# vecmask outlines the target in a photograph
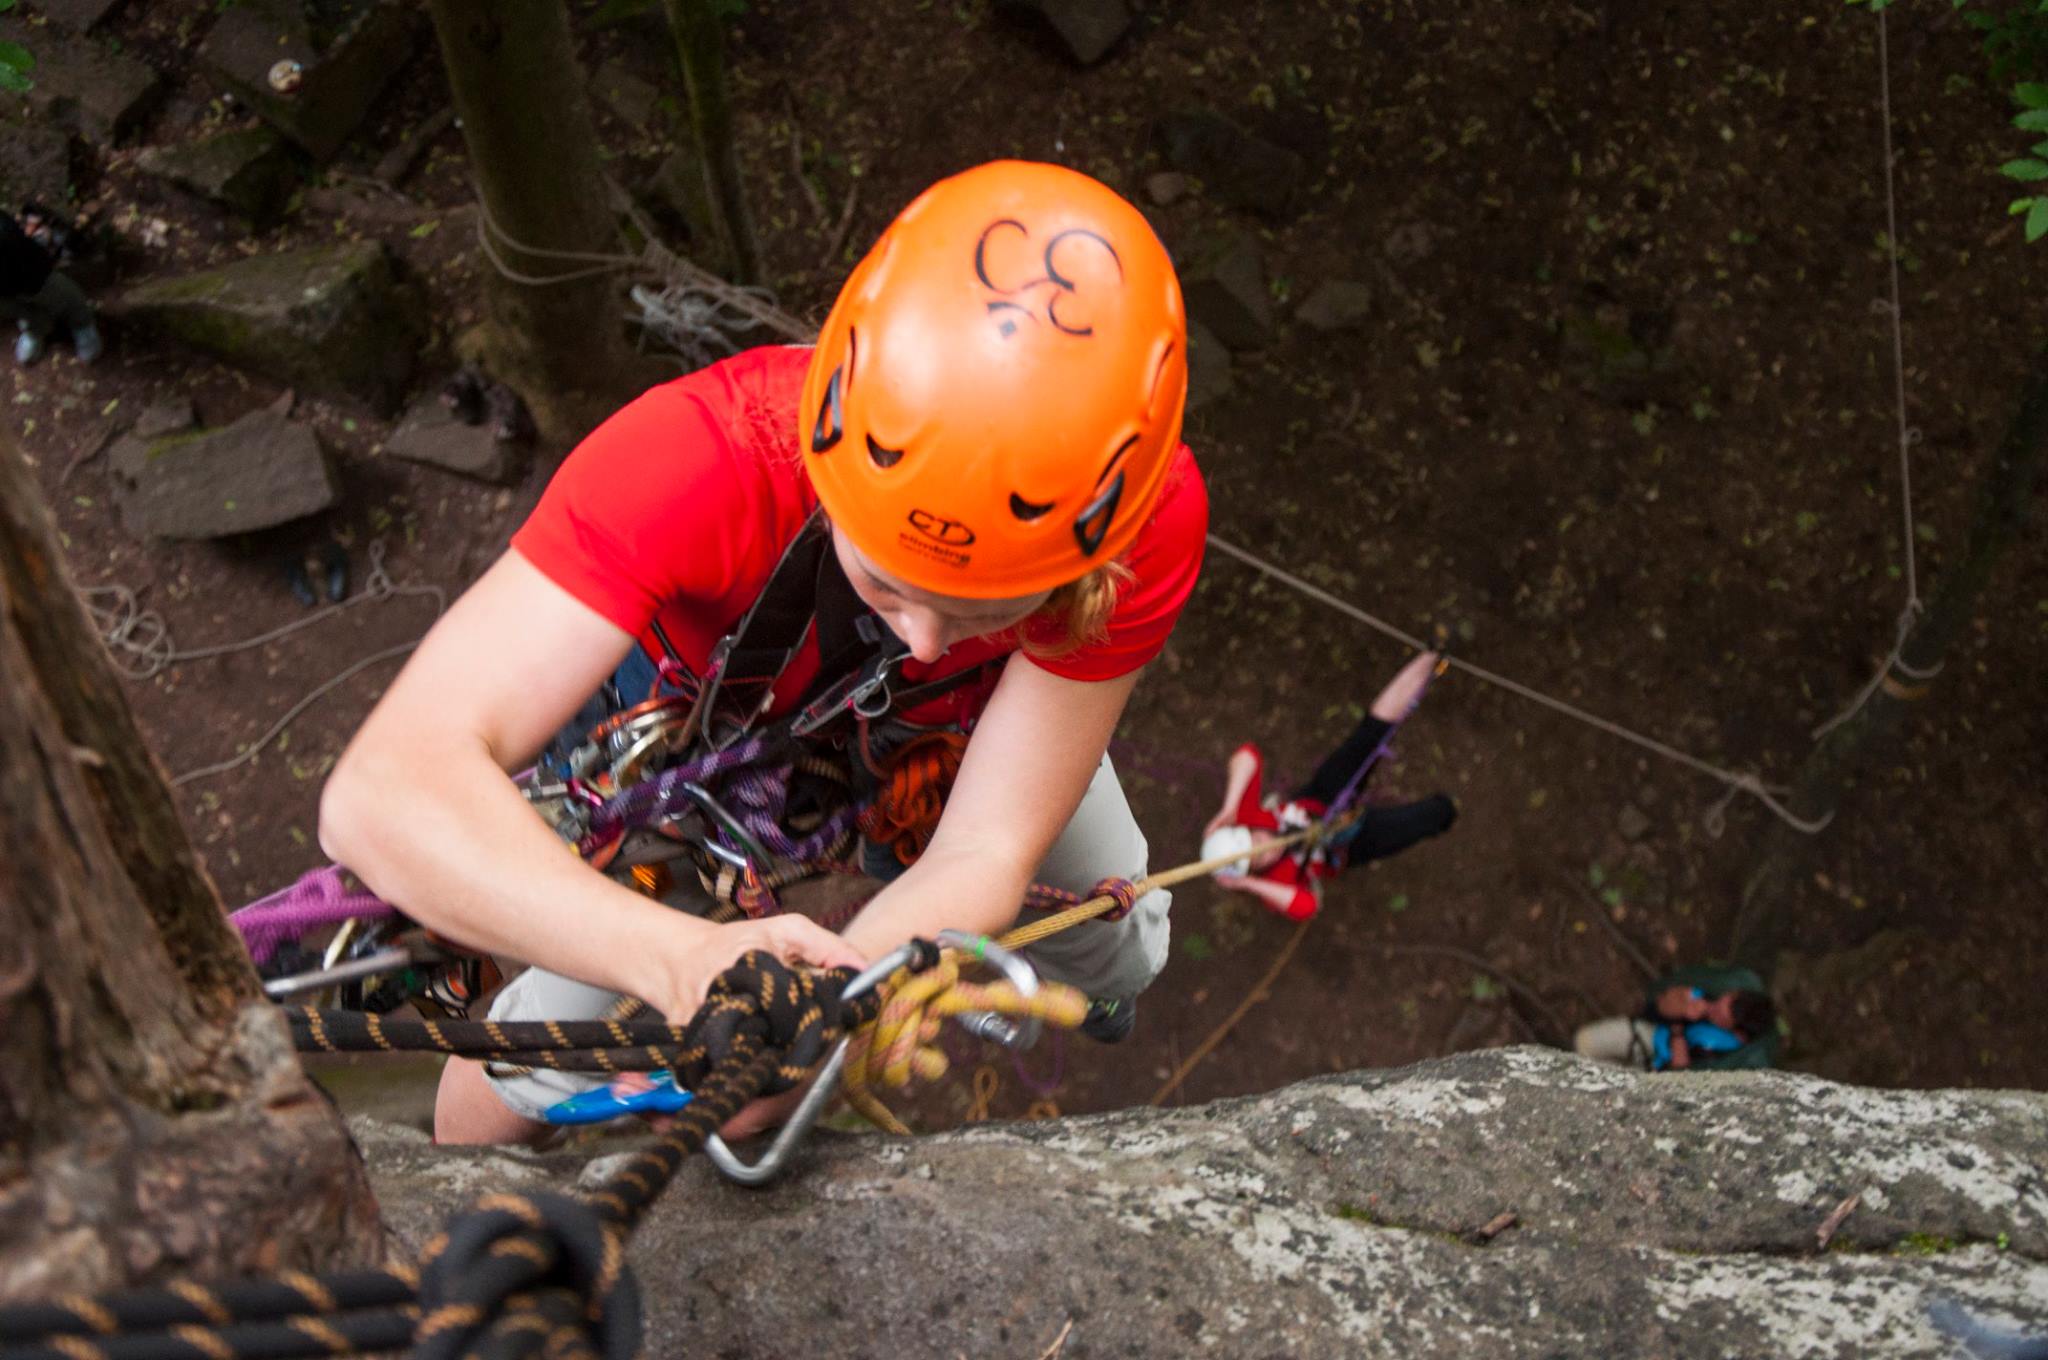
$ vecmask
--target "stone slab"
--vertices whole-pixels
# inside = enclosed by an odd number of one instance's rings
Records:
[[[260,227],[275,221],[298,181],[298,172],[283,136],[267,126],[253,126],[214,133],[189,142],[146,148],[137,159],[139,168],[220,205]]]
[[[219,16],[198,49],[199,61],[227,91],[320,162],[334,155],[363,121],[393,77],[419,47],[423,8],[402,0],[333,0],[319,7],[321,22],[316,26],[299,0],[241,0]],[[301,63],[298,88],[285,93],[273,87],[269,72],[284,58]]]
[[[1273,304],[1264,269],[1263,253],[1256,238],[1248,232],[1237,231],[1211,239],[1192,250],[1180,270],[1188,316],[1205,327],[1233,352],[1262,349],[1271,341],[1274,324]]]
[[[41,9],[50,20],[76,33],[88,32],[102,22],[123,4],[125,0],[41,0]]]
[[[433,466],[477,480],[505,485],[517,479],[520,462],[516,446],[498,438],[489,422],[472,425],[458,420],[435,394],[415,402],[386,443],[386,452],[404,459]]]
[[[1297,310],[1296,319],[1311,328],[1326,333],[1356,328],[1370,317],[1374,299],[1373,290],[1366,284],[1343,280],[1328,280],[1317,286]]]
[[[1304,194],[1307,171],[1303,158],[1296,152],[1257,136],[1222,114],[1206,109],[1190,109],[1167,115],[1157,124],[1157,135],[1171,167],[1198,177],[1206,194],[1227,206],[1248,210],[1273,221],[1285,221],[1296,213]]]
[[[1133,15],[1124,0],[1006,0],[1007,8],[1039,15],[1058,38],[1077,64],[1086,68],[1100,61],[1131,27]]]
[[[391,257],[380,242],[368,241],[250,257],[223,267],[137,286],[109,307],[111,311],[242,368],[271,376],[303,392],[363,401],[384,415],[396,410],[409,384],[426,325],[417,293],[398,282]]]
[[[119,499],[124,526],[140,538],[212,539],[269,528],[330,508],[340,498],[340,482],[314,431],[271,409],[257,411],[222,429],[168,434],[150,440],[127,436],[110,449],[109,463],[121,488]]]

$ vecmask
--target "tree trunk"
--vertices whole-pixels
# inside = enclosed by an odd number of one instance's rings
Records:
[[[697,151],[719,227],[734,267],[735,281],[744,285],[760,282],[760,252],[746,200],[734,144],[731,113],[727,95],[724,26],[716,0],[665,0],[671,29],[676,41]]]
[[[74,595],[46,512],[18,452],[0,444],[0,1207],[0,1299],[28,1299],[63,1290],[94,1291],[168,1277],[370,1262],[382,1246],[378,1213],[361,1163],[336,1112],[298,1066],[283,1019],[261,995],[254,973],[184,835],[161,775],[133,722],[117,678]]]
[[[1900,652],[1906,668],[1923,674],[1941,664],[1969,621],[1997,563],[2022,534],[2048,447],[2048,348],[2037,355],[2017,413],[1984,474],[1962,560],[1945,573],[1932,600],[1910,632]],[[1839,806],[1844,786],[1892,740],[1910,709],[1940,678],[1920,682],[1895,669],[1855,715],[1831,731],[1811,752],[1795,782],[1790,809],[1805,818],[1823,817]],[[1768,977],[1791,926],[1792,891],[1807,862],[1813,840],[1774,820],[1745,887],[1731,937],[1733,957]]]
[[[626,399],[664,374],[636,353],[624,335],[625,291],[619,271],[591,273],[593,262],[559,256],[624,254],[563,0],[432,0],[430,6],[477,188],[485,241],[490,323],[480,346],[486,367],[525,397],[544,438],[559,450],[573,443]]]

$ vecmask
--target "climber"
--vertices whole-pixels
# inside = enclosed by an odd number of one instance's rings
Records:
[[[1186,379],[1185,314],[1172,264],[1142,215],[1102,184],[1063,167],[1003,161],[966,171],[927,190],[886,230],[845,284],[814,348],[757,348],[652,390],[624,407],[571,453],[508,550],[435,626],[343,755],[322,796],[320,835],[325,851],[426,927],[475,948],[537,963],[499,995],[493,1018],[591,1018],[630,996],[679,1021],[693,1015],[716,974],[751,947],[815,966],[857,966],[943,926],[990,934],[1008,925],[1033,880],[1072,892],[1144,874],[1147,849],[1104,752],[1144,665],[1161,651],[1198,574],[1208,513],[1204,483],[1180,435]],[[607,680],[624,697],[676,680],[704,701],[698,739],[722,750],[746,733],[837,744],[880,769],[929,728],[970,734],[941,817],[922,852],[838,936],[793,915],[712,925],[630,891],[567,853],[508,781]],[[1110,1042],[1129,1032],[1137,996],[1166,962],[1168,893],[1151,891],[1118,919],[1084,923],[1028,950],[1037,969],[1093,998],[1086,1032]],[[435,1125],[444,1142],[537,1140],[544,1110],[591,1084],[553,1074],[500,1074],[452,1060],[443,1077]],[[729,1131],[751,1132],[789,1106],[754,1105]]]
[[[1370,807],[1326,841],[1302,853],[1273,846],[1277,837],[1351,807],[1394,727],[1410,715],[1441,659],[1435,651],[1419,653],[1386,685],[1352,733],[1320,763],[1310,781],[1284,798],[1262,795],[1263,761],[1258,748],[1250,742],[1240,746],[1229,759],[1223,804],[1205,826],[1202,859],[1246,851],[1246,857],[1213,874],[1218,884],[1254,896],[1275,912],[1297,922],[1311,919],[1320,908],[1323,882],[1349,864],[1388,857],[1448,830],[1458,816],[1454,802],[1444,792],[1401,806]]]

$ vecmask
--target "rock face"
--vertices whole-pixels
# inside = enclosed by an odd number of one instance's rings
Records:
[[[140,60],[113,51],[92,39],[73,35],[49,24],[33,29],[15,15],[0,21],[0,37],[26,45],[35,57],[34,82],[26,97],[38,123],[74,131],[96,143],[113,144],[139,120],[161,85],[154,72]]]
[[[315,7],[300,0],[241,0],[221,14],[199,49],[200,60],[228,90],[279,131],[322,162],[333,155],[360,124],[390,80],[413,53],[422,7],[400,0],[330,0]],[[300,63],[299,84],[289,91],[274,87],[270,73],[281,59]]]
[[[188,143],[148,148],[137,159],[140,168],[221,205],[259,226],[273,222],[289,195],[297,175],[282,137],[265,126],[229,130]]]
[[[402,398],[425,328],[416,297],[395,283],[391,259],[380,242],[362,242],[247,258],[219,269],[141,285],[121,298],[117,311],[235,365],[275,377],[306,392],[361,400],[385,415],[395,410]]]
[[[340,483],[314,432],[274,409],[255,411],[221,430],[174,433],[148,439],[132,435],[116,443],[109,453],[110,466],[122,485],[121,512],[127,530],[144,538],[208,539],[267,528],[326,509],[338,500]]]
[[[1642,1077],[1542,1049],[1471,1053],[1398,1071],[1348,1074],[1207,1107],[978,1128],[921,1140],[818,1135],[792,1176],[764,1193],[727,1186],[701,1160],[688,1168],[634,1235],[633,1254],[649,1316],[647,1353],[769,1356],[1039,1355],[1071,1320],[1062,1357],[1391,1356],[1934,1357],[1958,1353],[1924,1314],[1929,1302],[1949,1298],[1996,1327],[2048,1332],[2048,1096],[2012,1093],[1876,1092],[1775,1073]],[[492,1188],[574,1182],[575,1159],[437,1149],[412,1130],[357,1123],[387,1216],[416,1247],[451,1209]],[[1822,1253],[1815,1230],[1844,1197],[1863,1196]]]

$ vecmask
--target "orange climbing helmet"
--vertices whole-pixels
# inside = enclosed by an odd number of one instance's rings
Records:
[[[982,599],[1019,597],[1066,584],[1114,558],[1131,543],[1149,514],[1180,436],[1186,383],[1186,328],[1180,286],[1166,251],[1142,215],[1105,185],[1079,172],[1047,164],[1008,161],[985,164],[937,183],[912,202],[883,234],[846,283],[818,339],[805,382],[798,433],[810,477],[827,512],[869,559],[896,578],[941,595]]]

